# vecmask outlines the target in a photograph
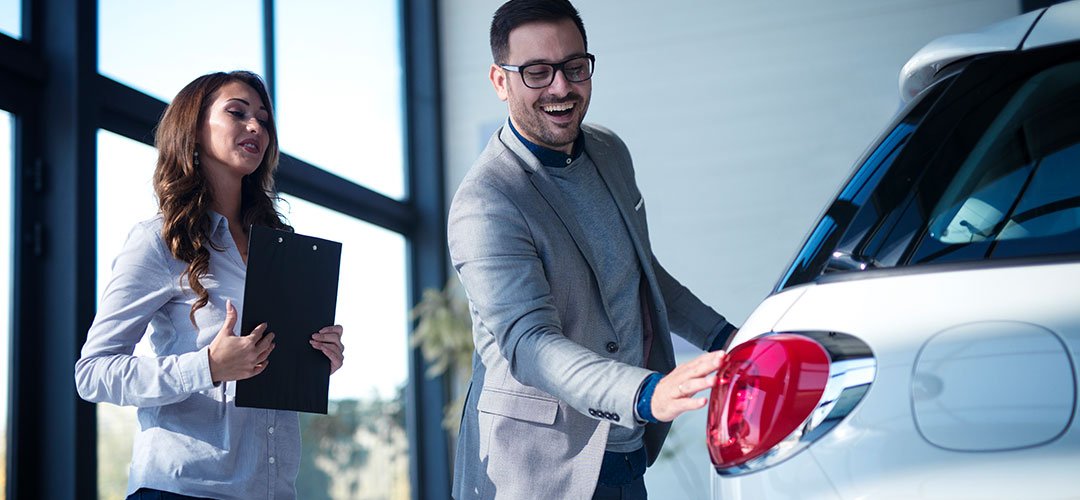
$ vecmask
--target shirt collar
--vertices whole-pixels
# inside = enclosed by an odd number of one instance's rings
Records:
[[[228,230],[228,221],[226,217],[209,208],[206,213],[210,220],[211,234],[216,234],[219,230],[224,229]]]
[[[583,134],[579,133],[573,145],[571,154],[568,155],[560,151],[553,150],[533,143],[520,134],[514,126],[512,120],[507,120],[511,130],[514,134],[530,152],[534,154],[543,166],[550,167],[565,167],[569,165],[583,153],[584,149],[584,141]]]

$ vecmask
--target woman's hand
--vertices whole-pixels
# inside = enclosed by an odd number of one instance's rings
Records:
[[[341,336],[344,328],[340,325],[334,325],[322,328],[319,332],[313,334],[310,342],[313,348],[320,350],[329,358],[331,366],[331,374],[340,369],[343,363],[343,355],[344,347],[341,341]]]
[[[209,360],[211,376],[214,383],[247,379],[260,373],[267,367],[267,358],[275,346],[273,342],[274,333],[265,333],[267,326],[266,322],[258,326],[249,335],[241,337],[234,334],[234,327],[237,321],[237,310],[227,299],[225,323],[209,346]]]

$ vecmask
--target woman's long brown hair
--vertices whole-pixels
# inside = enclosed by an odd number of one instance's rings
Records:
[[[210,239],[211,226],[208,212],[213,204],[214,194],[204,172],[194,162],[198,130],[219,89],[226,84],[236,82],[247,84],[258,93],[268,112],[266,130],[270,140],[261,163],[255,171],[242,179],[240,210],[244,232],[253,224],[288,230],[293,230],[282,219],[275,206],[274,174],[278,166],[279,153],[274,116],[266,87],[259,75],[245,71],[210,73],[197,78],[182,89],[167,107],[155,131],[155,144],[159,153],[153,180],[154,188],[163,222],[162,236],[173,256],[189,265],[181,277],[181,286],[185,280],[197,297],[188,316],[195,326],[195,311],[209,303],[209,293],[200,281],[208,272],[211,249],[222,252]]]

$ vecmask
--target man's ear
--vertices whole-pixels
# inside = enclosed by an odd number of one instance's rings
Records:
[[[490,68],[489,73],[489,78],[500,100],[505,101],[508,99],[508,81],[505,71],[497,65],[493,63]]]

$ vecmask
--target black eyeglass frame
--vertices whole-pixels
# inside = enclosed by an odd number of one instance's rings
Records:
[[[575,56],[558,63],[534,63],[518,66],[503,64],[498,64],[499,67],[507,71],[517,72],[520,76],[524,85],[529,88],[534,89],[538,89],[545,88],[553,83],[555,78],[556,72],[562,72],[567,81],[573,83],[580,83],[590,80],[595,70],[595,56],[590,53],[586,53],[582,56]],[[536,66],[547,66],[552,68],[551,77],[547,84],[537,87],[532,86],[528,84],[525,78],[524,71],[530,67]],[[584,58],[589,59],[589,70],[588,77],[580,80],[573,80],[564,72],[564,67],[567,63]]]

